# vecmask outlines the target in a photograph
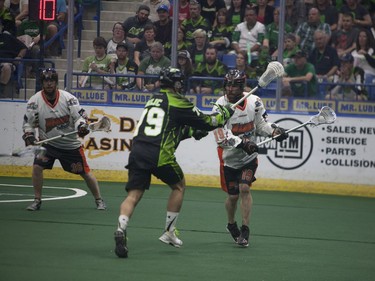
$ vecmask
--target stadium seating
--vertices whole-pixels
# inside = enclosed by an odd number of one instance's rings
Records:
[[[221,59],[222,63],[223,63],[229,68],[235,68],[236,66],[236,55],[232,54],[223,54],[222,58]]]

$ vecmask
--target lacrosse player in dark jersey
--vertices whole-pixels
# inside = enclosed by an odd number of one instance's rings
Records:
[[[191,137],[199,139],[207,135],[207,132],[223,126],[234,112],[229,106],[219,106],[219,111],[210,115],[204,114],[183,96],[184,90],[184,76],[180,69],[170,67],[162,69],[160,73],[161,90],[148,101],[141,116],[133,137],[133,141],[128,163],[126,167],[129,171],[129,179],[126,185],[127,196],[121,205],[117,231],[115,233],[115,239],[116,245],[115,252],[118,257],[126,258],[128,254],[126,242],[126,229],[136,206],[150,185],[152,174],[170,186],[171,192],[168,200],[165,230],[159,240],[175,247],[181,247],[183,243],[176,235],[175,227],[182,204],[185,190],[185,181],[183,171],[176,161],[175,152],[181,140]]]

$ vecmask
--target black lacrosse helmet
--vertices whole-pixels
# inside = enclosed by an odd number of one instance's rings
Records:
[[[174,88],[177,92],[181,93],[182,88],[183,90],[185,76],[184,75],[180,69],[171,67],[166,67],[168,68],[163,68],[160,72],[160,85],[162,89],[167,88]]]
[[[224,78],[224,87],[229,86],[238,86],[242,90],[244,89],[246,82],[246,75],[244,72],[237,69],[230,69],[226,74]]]
[[[42,84],[44,80],[50,80],[58,82],[58,75],[55,69],[53,68],[45,68],[40,74],[40,80]]]

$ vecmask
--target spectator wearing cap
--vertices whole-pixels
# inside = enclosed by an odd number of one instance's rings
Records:
[[[152,24],[152,21],[148,18],[150,14],[150,10],[149,6],[145,5],[140,5],[134,17],[130,17],[124,21],[123,25],[126,36],[127,39],[134,44],[140,42],[143,37],[144,32],[144,28],[146,24]]]
[[[134,44],[129,41],[126,37],[126,36],[123,25],[121,22],[116,22],[113,26],[112,32],[113,34],[112,38],[108,41],[107,46],[107,54],[111,56],[112,57],[116,58],[116,48],[119,43],[123,43],[127,45],[128,50],[127,55],[128,58],[132,60],[134,59]]]
[[[178,52],[177,68],[179,68],[182,72],[184,75],[186,79],[186,81],[188,80],[191,75],[192,77],[193,71],[193,67],[190,54],[188,51],[189,50],[182,50]]]
[[[192,45],[194,42],[194,38],[193,34],[195,30],[200,29],[204,30],[206,33],[210,31],[211,31],[211,26],[210,22],[201,15],[201,7],[200,3],[195,0],[191,0],[190,3],[190,19],[187,19],[182,22],[180,27],[184,32],[185,36],[185,40],[189,41]]]
[[[159,20],[155,21],[154,25],[156,29],[155,41],[161,42],[164,46],[168,43],[169,44],[171,43],[172,37],[172,20],[169,15],[169,10],[168,6],[163,4],[158,7],[157,10]]]
[[[339,58],[336,49],[328,45],[328,39],[326,34],[321,30],[317,30],[314,34],[315,47],[310,54],[308,58],[308,62],[312,63],[315,67],[317,78],[326,81],[332,81],[334,75],[338,69],[340,65]]]
[[[147,24],[144,28],[144,34],[142,40],[135,45],[134,54],[134,62],[138,65],[140,64],[141,60],[145,58],[150,56],[150,50],[153,43],[156,42],[155,38],[156,30],[155,26],[152,24]]]
[[[148,6],[149,8],[150,6],[150,14],[149,19],[153,22],[157,21],[158,19],[158,11],[157,13],[158,8],[162,5],[167,6],[170,11],[171,8],[171,4],[169,0],[143,0],[142,3],[143,4]]]
[[[115,74],[124,75],[119,77],[115,77],[115,81],[114,86],[117,89],[128,90],[133,90],[136,84],[135,77],[125,76],[126,75],[138,75],[138,65],[132,60],[128,56],[128,45],[122,42],[119,42],[116,47],[116,60],[112,59],[110,66],[110,73]]]
[[[285,67],[285,75],[283,78],[283,85],[282,94],[283,96],[304,97],[312,97],[316,96],[317,92],[317,80],[314,67],[311,63],[307,62],[307,55],[304,51],[300,50],[293,55],[293,62]]]
[[[361,100],[359,101],[367,100],[367,96],[365,94],[362,86],[363,80],[363,70],[358,68],[354,68],[354,57],[350,54],[346,54],[340,58],[341,65],[337,75],[335,75],[333,82],[333,86],[329,92],[325,97],[325,99],[340,100]]]
[[[95,89],[99,89],[108,88],[107,84],[104,80],[103,74],[109,74],[109,68],[111,61],[111,57],[106,54],[106,50],[107,44],[106,40],[102,37],[96,37],[93,41],[93,47],[95,54],[94,56],[89,56],[84,59],[82,70],[83,73],[100,74],[96,76],[81,76],[79,80],[79,87],[86,87]]]

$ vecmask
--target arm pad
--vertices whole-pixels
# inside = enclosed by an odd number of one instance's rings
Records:
[[[30,132],[26,132],[22,137],[25,142],[25,146],[34,145],[36,141],[36,139],[34,133]]]

